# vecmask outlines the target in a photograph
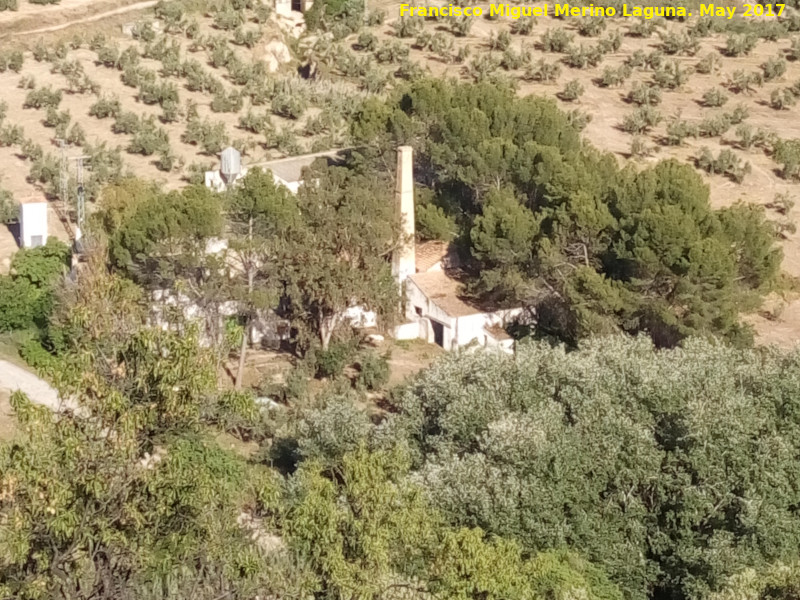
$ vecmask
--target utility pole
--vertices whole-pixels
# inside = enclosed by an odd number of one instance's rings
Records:
[[[60,149],[60,168],[59,191],[59,198],[66,208],[68,205],[68,189],[69,171],[67,155],[66,156],[67,145],[65,140],[59,138],[58,141]]]
[[[69,195],[69,164],[72,160],[76,162],[77,179],[77,194],[76,213],[77,221],[74,236],[75,242],[78,242],[82,237],[85,231],[85,198],[84,175],[84,160],[89,159],[89,155],[82,155],[74,157],[68,157],[67,154],[68,145],[65,139],[57,139],[60,149],[60,167],[59,190],[59,198],[65,208],[70,206]]]
[[[85,199],[84,176],[84,159],[90,158],[84,155],[71,159],[76,161],[77,165],[77,224],[75,237],[77,242],[81,239],[85,226]]]

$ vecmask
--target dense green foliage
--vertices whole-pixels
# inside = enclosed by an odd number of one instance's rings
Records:
[[[212,340],[220,341],[219,315],[223,302],[240,300],[242,320],[248,324],[259,311],[276,309],[294,324],[297,346],[304,351],[315,345],[326,350],[335,333],[348,329],[344,311],[356,304],[378,313],[388,327],[398,307],[398,292],[388,260],[399,239],[399,222],[389,199],[389,184],[382,178],[360,174],[345,168],[313,165],[307,176],[317,184],[302,187],[296,197],[274,182],[271,175],[255,168],[224,197],[200,186],[191,186],[180,192],[162,193],[155,186],[131,178],[106,188],[97,217],[99,229],[106,234],[112,267],[151,291],[164,290],[182,295],[203,310]],[[228,244],[218,243],[224,235]]]
[[[0,444],[0,598],[122,599],[317,598],[424,598],[496,600],[581,597],[590,600],[622,600],[622,594],[600,569],[566,548],[531,555],[517,541],[486,535],[479,529],[451,525],[430,502],[413,473],[411,456],[404,446],[370,450],[364,443],[373,425],[344,397],[294,419],[298,462],[286,476],[254,459],[248,461],[223,449],[213,438],[211,427],[233,422],[251,427],[261,418],[251,395],[217,391],[213,349],[200,346],[196,327],[174,332],[149,328],[141,317],[143,305],[128,280],[107,271],[97,255],[90,255],[87,267],[59,292],[52,325],[62,333],[62,351],[45,369],[64,395],[81,408],[55,417],[17,393],[11,402],[25,434],[10,444]]]
[[[52,309],[54,287],[69,265],[70,250],[65,244],[53,238],[49,238],[46,244],[37,248],[19,250],[12,259],[10,275],[0,277],[0,331],[20,330],[44,325]]]
[[[569,546],[604,568],[629,598],[702,598],[742,570],[797,560],[800,543],[800,463],[796,462],[800,446],[800,355],[765,351],[742,351],[698,340],[686,341],[682,349],[655,352],[649,339],[599,338],[571,353],[541,343],[520,345],[515,358],[481,354],[448,356],[396,397],[399,414],[376,432],[380,445],[410,444],[414,465],[430,499],[455,525],[474,527],[517,542],[530,551]]]
[[[459,224],[461,245],[470,262],[470,291],[495,305],[525,303],[536,311],[539,330],[573,343],[589,334],[615,331],[648,332],[659,346],[671,346],[688,335],[717,333],[737,342],[747,342],[750,333],[739,324],[738,314],[775,280],[781,258],[762,210],[741,206],[718,211],[710,209],[707,188],[692,167],[670,160],[641,171],[619,168],[613,156],[598,152],[581,141],[578,131],[552,101],[532,96],[520,99],[510,91],[487,84],[463,85],[423,79],[387,100],[370,100],[354,120],[353,135],[366,146],[366,165],[386,164],[374,158],[391,151],[398,142],[415,147],[417,180],[432,190],[435,199],[425,204],[424,222],[433,222],[428,206],[438,206]]]
[[[364,18],[365,8],[364,0],[321,0],[314,2],[313,6],[304,13],[304,19],[309,30],[317,30],[332,31],[335,37],[341,38],[360,29]]]

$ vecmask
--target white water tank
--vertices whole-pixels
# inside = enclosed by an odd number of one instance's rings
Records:
[[[229,182],[238,177],[241,172],[241,155],[239,151],[230,146],[221,152],[221,166],[220,171],[223,177]]]

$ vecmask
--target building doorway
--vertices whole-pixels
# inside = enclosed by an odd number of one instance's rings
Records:
[[[443,324],[431,319],[430,321],[432,329],[434,336],[434,342],[441,347],[444,347],[444,326]]]

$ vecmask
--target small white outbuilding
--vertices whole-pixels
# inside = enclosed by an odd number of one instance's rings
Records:
[[[22,247],[27,248],[34,248],[45,244],[48,236],[48,204],[46,200],[38,198],[20,201],[20,242]]]

